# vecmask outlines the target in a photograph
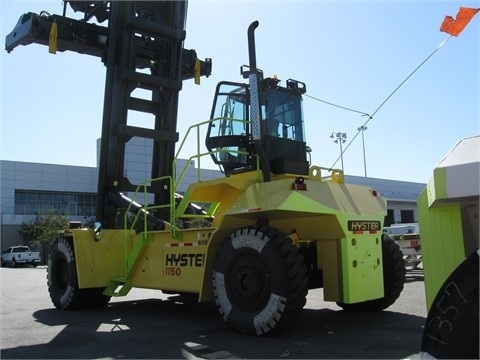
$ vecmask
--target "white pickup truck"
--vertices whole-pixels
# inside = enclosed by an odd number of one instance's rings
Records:
[[[40,263],[40,252],[34,252],[30,251],[29,246],[21,246],[13,246],[2,252],[1,259],[1,265],[2,267],[9,264],[14,267],[21,264],[32,265],[35,267]]]

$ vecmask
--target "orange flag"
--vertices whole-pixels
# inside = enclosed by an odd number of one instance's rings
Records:
[[[460,7],[455,20],[450,16],[446,16],[440,27],[440,31],[445,32],[453,36],[458,36],[463,30],[474,16],[479,12],[480,8],[474,8]]]

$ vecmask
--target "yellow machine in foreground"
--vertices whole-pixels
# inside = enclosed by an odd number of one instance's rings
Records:
[[[222,82],[217,88],[211,119],[203,125],[208,126],[206,144],[208,153],[225,173],[227,177],[192,184],[181,199],[175,199],[173,179],[179,176],[167,177],[171,185],[170,203],[166,205],[142,205],[128,228],[121,230],[75,230],[69,238],[59,239],[53,249],[49,269],[49,288],[55,306],[66,309],[93,303],[106,303],[110,296],[126,295],[132,287],[158,289],[168,293],[198,294],[198,301],[215,300],[222,318],[235,330],[244,333],[261,335],[278,331],[293,321],[304,306],[308,289],[323,287],[325,300],[334,301],[347,310],[372,311],[384,309],[395,301],[403,288],[405,270],[402,254],[392,240],[382,238],[382,227],[387,205],[375,190],[345,183],[342,171],[308,165],[301,107],[301,95],[306,91],[305,84],[289,79],[283,88],[277,79],[263,78],[251,58],[250,66],[241,70],[250,79],[249,84]],[[148,218],[161,212],[169,214],[163,229],[151,231]],[[166,178],[159,178],[140,185],[132,204],[147,196],[142,189]],[[252,54],[253,32],[258,23],[254,23],[249,27],[250,49]],[[129,207],[123,223],[128,224]],[[67,272],[72,279],[62,278]]]
[[[211,60],[198,61],[195,51],[183,49],[187,1],[115,1],[109,2],[67,1],[75,11],[84,12],[85,18],[79,21],[56,15],[26,13],[7,39],[6,50],[35,42],[48,45],[52,52],[70,50],[101,57],[107,69],[104,111],[99,168],[97,223],[94,229],[72,229],[53,242],[48,265],[48,290],[55,307],[65,309],[106,306],[111,296],[125,296],[132,287],[157,289],[167,293],[193,294],[201,301],[214,300],[224,321],[235,330],[247,334],[261,335],[277,332],[294,321],[304,306],[308,289],[323,287],[325,300],[336,302],[345,309],[355,311],[377,311],[390,306],[398,297],[403,287],[405,271],[402,253],[392,240],[382,238],[382,227],[386,211],[386,201],[370,188],[345,184],[343,171],[312,166],[309,162],[302,110],[302,95],[307,91],[304,83],[289,78],[283,87],[277,78],[265,78],[256,66],[254,32],[259,22],[251,23],[248,32],[250,66],[242,66],[241,72],[248,83],[221,82],[217,88],[210,120],[206,122],[206,153],[193,155],[191,159],[209,156],[226,173],[224,178],[193,183],[183,196],[175,194],[184,172],[176,173],[175,145],[178,139],[176,131],[178,96],[183,80],[210,74]],[[125,146],[132,137],[145,138],[153,142],[151,179],[139,184],[132,184],[125,169]],[[130,126],[127,117],[136,110],[154,116],[153,129]],[[108,19],[108,28],[87,22],[95,16],[99,23]],[[140,99],[137,94],[146,92],[150,94]]]
[[[242,324],[232,323],[240,331],[261,334],[269,332],[288,314],[297,312],[303,307],[310,279],[312,287],[324,286],[325,300],[343,303],[345,307],[363,306],[376,299],[382,299],[379,309],[388,306],[398,295],[396,288],[394,297],[384,295],[384,258],[382,254],[381,226],[384,216],[385,200],[374,195],[370,189],[322,179],[312,175],[303,179],[301,191],[295,188],[296,177],[282,176],[267,183],[259,181],[256,171],[221,179],[197,183],[190,187],[182,201],[213,202],[216,210],[210,214],[214,219],[209,227],[180,230],[170,227],[162,231],[144,232],[117,230],[104,230],[95,236],[92,229],[74,230],[72,237],[59,240],[58,251],[53,253],[50,276],[50,283],[53,288],[59,283],[56,277],[65,264],[55,264],[55,253],[62,260],[65,253],[59,246],[72,248],[79,289],[107,288],[105,295],[124,295],[132,286],[157,289],[168,292],[198,294],[200,302],[215,299],[225,321],[236,315]],[[59,299],[58,307],[70,307],[69,303]]]

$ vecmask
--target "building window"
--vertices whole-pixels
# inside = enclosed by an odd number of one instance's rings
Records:
[[[401,223],[411,223],[415,222],[414,219],[414,214],[413,210],[401,210]]]
[[[385,218],[384,225],[386,227],[388,227],[394,224],[394,210],[392,209],[387,209],[387,214]]]
[[[15,190],[15,214],[24,215],[34,215],[40,211],[44,211],[55,210],[66,213],[70,216],[75,216],[90,217],[96,215],[97,194],[87,193],[58,192],[25,190]]]

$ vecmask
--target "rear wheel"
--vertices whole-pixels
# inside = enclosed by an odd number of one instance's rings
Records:
[[[54,241],[52,245],[48,260],[47,279],[48,288],[51,299],[56,308],[64,310],[70,310],[91,307],[101,307],[106,305],[111,297],[103,295],[103,289],[79,289],[78,285],[74,251],[71,242],[64,238],[61,238]]]
[[[359,303],[347,304],[339,302],[337,304],[345,310],[349,311],[366,312],[371,312],[380,311],[389,307],[396,301],[403,289],[406,275],[405,262],[403,258],[403,254],[398,246],[391,237],[383,233],[382,238],[383,277],[384,293],[384,297]]]
[[[252,335],[264,335],[278,332],[293,322],[301,312],[306,301],[308,279],[303,259],[298,250],[284,234],[274,229],[263,226],[238,229],[225,239],[217,254],[214,264],[213,275],[213,288],[215,300],[219,311],[225,322],[237,332]]]

